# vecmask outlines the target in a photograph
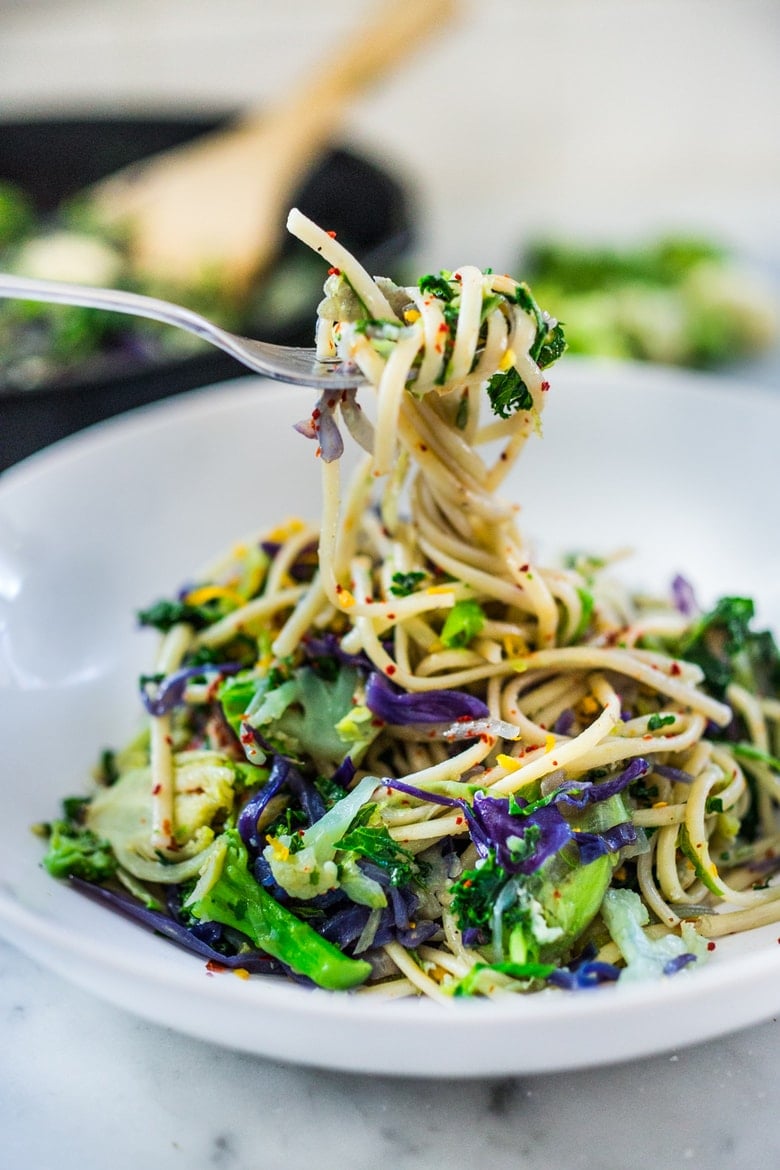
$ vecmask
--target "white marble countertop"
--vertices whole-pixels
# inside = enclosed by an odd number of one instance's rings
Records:
[[[747,1170],[780,1164],[780,1063],[776,1020],[710,1043],[638,1062],[594,1070],[542,1076],[460,1081],[375,1078],[291,1067],[223,1050],[138,1020],[59,981],[5,945],[0,945],[0,1128],[4,1165],[36,1170],[134,1170],[150,1164],[157,1170],[277,1170],[282,1167],[328,1170],[461,1170],[481,1166],[497,1170],[681,1170],[685,1168]]]
[[[698,1047],[626,1065],[573,1073],[479,1081],[391,1080],[292,1068],[217,1048],[136,1019],[80,992],[3,943],[0,947],[0,1164],[34,1170],[103,1170],[305,1167],[431,1170],[478,1166],[532,1170],[667,1170],[693,1167],[744,1170],[780,1164],[780,1060],[776,1020]],[[771,121],[780,105],[777,59],[778,5],[772,0],[593,0],[489,1],[466,7],[459,23],[354,109],[345,136],[406,175],[418,197],[421,220],[420,263],[426,266],[509,265],[530,225],[557,230],[628,234],[681,225],[717,230],[749,255],[780,269],[780,233],[776,219],[780,164]],[[212,0],[25,0],[0,0],[0,117],[53,108],[227,107],[266,100],[366,6],[357,0],[300,1],[291,7],[243,0],[220,6]],[[776,363],[758,372],[776,386]],[[229,11],[230,28],[214,24]]]

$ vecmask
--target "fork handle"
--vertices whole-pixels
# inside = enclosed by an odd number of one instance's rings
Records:
[[[230,355],[249,368],[261,373],[267,373],[267,362],[248,352],[251,341],[247,343],[190,309],[161,299],[131,292],[48,280],[41,280],[0,273],[0,298],[9,298],[53,304],[63,304],[105,310],[156,321],[181,329],[209,342]]]
[[[53,304],[63,304],[114,311],[123,314],[151,319],[176,326],[201,335],[218,328],[191,310],[157,298],[122,290],[115,290],[60,281],[36,279],[0,273],[0,298],[16,299]]]

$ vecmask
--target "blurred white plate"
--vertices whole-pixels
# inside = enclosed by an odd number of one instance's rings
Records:
[[[308,991],[296,986],[208,974],[202,962],[83,899],[40,869],[41,843],[28,826],[56,815],[62,796],[86,790],[86,778],[99,750],[131,735],[137,715],[136,676],[148,666],[155,637],[135,630],[134,611],[184,582],[197,566],[249,531],[296,513],[317,519],[319,472],[312,445],[289,430],[312,407],[309,392],[248,380],[202,391],[111,421],[33,457],[0,480],[0,708],[3,726],[2,817],[0,821],[0,933],[69,980],[152,1021],[225,1045],[291,1061],[366,1072],[456,1076],[531,1072],[599,1064],[674,1048],[746,1026],[780,1010],[780,926],[721,942],[709,964],[658,983],[485,1002],[393,1002]],[[507,492],[523,502],[522,522],[543,549],[636,547],[639,555],[624,567],[630,579],[663,586],[676,571],[685,571],[707,603],[723,592],[755,595],[762,620],[780,629],[780,557],[776,532],[776,438],[780,431],[780,402],[738,383],[645,367],[569,363],[554,375],[542,442],[534,440]]]

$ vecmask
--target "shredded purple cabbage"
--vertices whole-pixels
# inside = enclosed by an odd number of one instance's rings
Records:
[[[236,826],[238,832],[245,844],[253,850],[258,850],[261,845],[257,830],[258,820],[262,812],[273,796],[279,793],[287,781],[290,764],[283,756],[275,756],[267,781],[251,792],[239,815]]]
[[[315,662],[320,659],[332,658],[343,664],[367,671],[372,670],[372,663],[363,650],[354,655],[343,650],[339,637],[331,632],[326,632],[320,635],[307,634],[301,641],[301,649],[306,659],[311,662]]]
[[[650,771],[651,767],[647,760],[637,756],[621,773],[609,780],[596,782],[588,781],[578,781],[565,784],[555,791],[554,799],[556,803],[562,803],[576,809],[583,809],[589,804],[606,800],[619,793],[631,783],[643,777]]]
[[[663,970],[663,975],[673,975],[683,968],[692,963],[697,961],[697,956],[689,951],[675,956],[667,961],[664,965]]]
[[[637,840],[637,835],[635,827],[631,822],[625,821],[597,833],[585,832],[578,832],[574,834],[574,838],[579,848],[581,864],[586,865],[603,855],[616,852],[625,846],[635,844]]]
[[[631,822],[624,822],[597,833],[574,832],[558,806],[563,805],[579,810],[594,802],[607,799],[620,792],[631,782],[646,774],[650,767],[646,760],[637,758],[612,780],[595,783],[587,781],[563,785],[534,808],[520,798],[515,799],[520,812],[510,812],[510,799],[477,792],[472,805],[463,799],[430,793],[401,781],[386,779],[382,782],[389,787],[425,801],[462,809],[468,823],[472,840],[480,856],[485,857],[493,851],[499,864],[509,873],[527,875],[534,872],[573,839],[578,844],[582,864],[586,864],[607,853],[617,852],[621,847],[637,842],[636,831]]]
[[[357,768],[348,754],[330,777],[332,782],[346,789],[354,778]]]
[[[568,735],[575,721],[575,714],[572,708],[568,708],[561,712],[554,724],[552,730],[555,735]]]
[[[687,784],[691,784],[694,778],[692,774],[686,771],[671,766],[654,763],[652,769],[653,772],[660,776],[673,782],[677,782]]]
[[[222,676],[235,673],[241,669],[241,664],[236,662],[227,662],[216,665],[201,665],[182,668],[165,678],[158,684],[153,693],[150,689],[153,684],[148,680],[142,680],[140,692],[142,702],[147,712],[154,717],[159,717],[169,713],[175,708],[183,704],[188,682],[195,676]]]
[[[583,990],[592,988],[607,982],[616,982],[620,975],[620,969],[612,964],[594,960],[590,960],[570,969],[564,967],[551,972],[547,977],[547,982],[552,985],[567,990]]]
[[[465,692],[456,690],[437,690],[422,692],[406,693],[393,686],[381,673],[373,672],[369,677],[366,687],[365,704],[373,714],[388,724],[398,725],[442,723],[453,723],[463,719],[477,719],[489,716],[489,709],[481,700]]]
[[[470,827],[472,840],[479,854],[484,857],[493,851],[499,864],[509,873],[527,875],[536,871],[552,856],[560,851],[572,839],[572,829],[554,803],[543,805],[526,816],[511,813],[509,799],[476,793],[473,808],[463,805]]]
[[[287,785],[291,792],[296,796],[301,807],[308,820],[310,825],[322,818],[325,814],[326,810],[325,802],[313,783],[304,777],[294,765],[285,760],[288,765],[286,780]]]
[[[230,969],[241,968],[255,974],[279,974],[289,972],[287,967],[263,952],[254,950],[234,955],[226,955],[216,949],[186,926],[162,912],[148,908],[131,897],[105,887],[96,885],[71,875],[68,882],[78,892],[133,920],[152,932],[160,934],[190,952],[200,956],[208,961]]]
[[[671,583],[672,598],[675,606],[682,615],[690,617],[700,612],[700,607],[697,602],[693,588],[689,581],[678,573],[673,579]]]
[[[343,948],[357,941],[367,924],[370,911],[366,906],[350,903],[330,916],[324,924],[318,927],[318,932],[327,940]]]
[[[318,440],[322,460],[328,463],[339,459],[343,453],[344,445],[342,437],[335,419],[335,410],[340,400],[329,390],[325,390],[321,395],[314,410],[309,418],[294,424],[294,429],[306,437]]]

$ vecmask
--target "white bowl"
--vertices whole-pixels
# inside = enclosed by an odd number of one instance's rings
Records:
[[[457,1076],[492,1075],[579,1067],[645,1055],[725,1033],[769,1016],[780,1009],[780,926],[719,942],[710,963],[659,982],[570,993],[554,991],[500,1002],[383,1002],[375,997],[332,995],[266,979],[208,973],[203,962],[86,900],[41,870],[42,845],[29,826],[56,815],[61,797],[86,790],[89,770],[103,746],[118,745],[133,732],[138,717],[136,681],[153,653],[154,637],[135,630],[134,611],[176,588],[202,563],[246,533],[294,514],[318,517],[319,470],[312,445],[289,429],[312,408],[310,393],[250,379],[195,393],[116,419],[55,446],[6,473],[0,482],[0,697],[3,733],[3,816],[0,825],[0,933],[64,977],[146,1018],[226,1046],[297,1062],[365,1072]],[[705,603],[726,592],[755,596],[762,621],[780,628],[780,557],[774,519],[776,438],[780,431],[780,402],[738,383],[656,368],[568,362],[554,376],[542,441],[533,440],[506,492],[523,503],[522,523],[542,552],[577,547],[603,552],[631,544],[638,553],[624,568],[629,580],[660,587],[679,571],[691,578]]]

